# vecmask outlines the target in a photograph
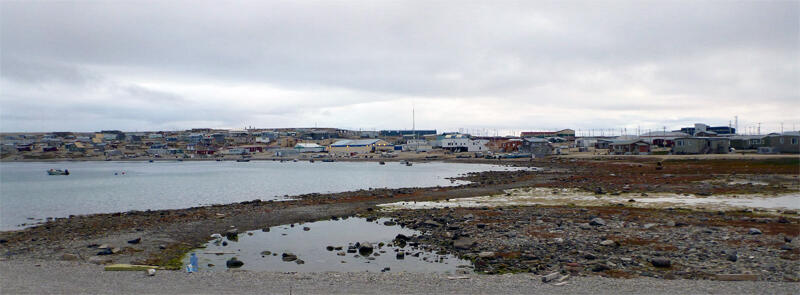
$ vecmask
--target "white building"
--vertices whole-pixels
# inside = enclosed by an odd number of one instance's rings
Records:
[[[402,145],[402,151],[421,152],[427,152],[433,149],[432,145],[426,140],[422,139],[409,139],[406,144]]]
[[[324,152],[326,148],[315,143],[297,143],[294,148],[296,150],[301,153],[315,153]]]
[[[442,137],[439,141],[443,149],[449,150],[455,152],[483,152],[488,151],[486,144],[490,141],[486,140],[476,140],[470,139],[467,135],[463,134],[450,134]]]

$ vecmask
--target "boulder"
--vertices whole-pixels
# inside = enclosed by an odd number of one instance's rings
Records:
[[[373,245],[371,243],[367,242],[361,242],[358,247],[358,252],[363,255],[368,255],[372,253],[374,249]]]
[[[600,242],[600,245],[605,246],[617,246],[617,242],[612,240],[603,240],[604,241]]]
[[[243,266],[244,263],[236,258],[237,257],[232,257],[230,260],[226,261],[226,264],[227,268],[238,268],[242,266]]]
[[[658,257],[659,258],[654,258],[650,260],[651,264],[655,267],[663,268],[667,268],[671,266],[671,262],[670,260],[666,258]]]
[[[395,240],[399,240],[408,241],[410,238],[407,236],[403,234],[398,234],[395,238]]]
[[[385,221],[383,224],[386,226],[395,226],[396,224],[396,222],[394,221]]]
[[[226,230],[225,236],[228,240],[232,240],[233,241],[238,240],[238,234],[239,234],[237,229],[231,229],[227,231]]]
[[[99,255],[110,255],[115,253],[109,248],[104,248],[96,254]]]
[[[732,252],[727,255],[726,259],[732,262],[736,262],[738,259],[738,254],[736,252]]]
[[[127,241],[127,243],[132,244],[139,244],[141,241],[141,237],[138,237],[138,238]]]
[[[453,246],[457,249],[463,250],[467,250],[469,249],[477,243],[474,239],[463,237],[460,238],[454,241]]]
[[[758,235],[762,234],[762,231],[756,228],[750,228],[748,232],[748,234],[753,235]]]
[[[294,261],[298,259],[296,255],[292,253],[287,252],[282,254],[282,260],[286,262],[289,262]]]
[[[404,259],[405,255],[405,251],[404,251],[401,250],[396,253],[396,259]]]
[[[606,224],[606,222],[601,218],[597,217],[597,218],[592,219],[589,224],[593,226],[605,226]]]

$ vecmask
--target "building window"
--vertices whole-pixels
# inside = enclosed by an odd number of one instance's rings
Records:
[[[780,141],[780,144],[784,144],[784,139],[782,136],[779,141]]]
[[[798,138],[792,138],[791,140],[791,144],[795,145],[798,144]]]

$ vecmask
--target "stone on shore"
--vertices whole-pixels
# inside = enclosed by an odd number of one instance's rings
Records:
[[[454,241],[453,246],[457,249],[463,250],[467,250],[471,248],[476,244],[476,240],[469,238],[463,237]]]
[[[589,224],[595,226],[605,226],[606,224],[605,220],[604,220],[601,218],[597,217],[592,219]]]
[[[237,229],[231,229],[227,231],[226,231],[225,235],[228,240],[234,240],[234,241],[238,239],[238,234],[239,234]]]
[[[226,267],[231,268],[238,268],[242,266],[243,266],[244,263],[236,258],[237,257],[232,257],[230,260],[226,261]]]
[[[286,262],[289,262],[294,261],[298,259],[296,255],[292,253],[287,252],[282,254],[282,260]]]
[[[65,253],[61,256],[61,260],[68,261],[75,261],[79,260],[79,257],[75,254],[69,253]]]
[[[671,262],[669,259],[658,257],[660,258],[654,258],[650,260],[651,264],[655,267],[664,268],[668,268],[671,266]]]

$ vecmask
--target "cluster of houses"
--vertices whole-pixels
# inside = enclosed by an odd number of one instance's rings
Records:
[[[501,157],[543,157],[554,154],[567,154],[570,148],[577,148],[579,152],[598,151],[620,155],[640,155],[653,153],[655,149],[672,154],[691,154],[728,153],[734,150],[752,150],[762,153],[800,153],[800,131],[761,135],[736,135],[735,129],[728,127],[712,127],[696,123],[694,127],[671,131],[650,132],[636,136],[604,137],[575,137],[575,130],[567,129],[550,132],[524,132],[519,136],[474,136],[458,133],[439,133],[435,130],[401,130],[359,131],[325,128],[248,129],[244,130],[194,129],[184,131],[126,132],[111,130],[89,133],[58,132],[34,134],[3,134],[0,140],[0,151],[3,157],[14,156],[25,158],[60,158],[101,157],[110,158],[165,157],[218,157],[227,155],[240,156],[265,153],[278,157],[294,157],[308,153],[326,153],[332,156],[355,156],[374,153],[389,154],[402,152],[421,153],[470,153],[474,156]]]
[[[607,149],[610,154],[650,154],[653,148],[668,148],[667,154],[724,154],[739,150],[751,150],[761,154],[782,153],[796,154],[800,152],[800,146],[798,142],[800,138],[800,132],[794,131],[779,133],[772,133],[764,135],[736,135],[735,128],[725,126],[713,127],[699,123],[692,127],[688,127],[673,131],[657,131],[649,132],[636,136],[604,137],[584,137],[576,140],[576,146],[585,148],[590,147],[597,149]]]

